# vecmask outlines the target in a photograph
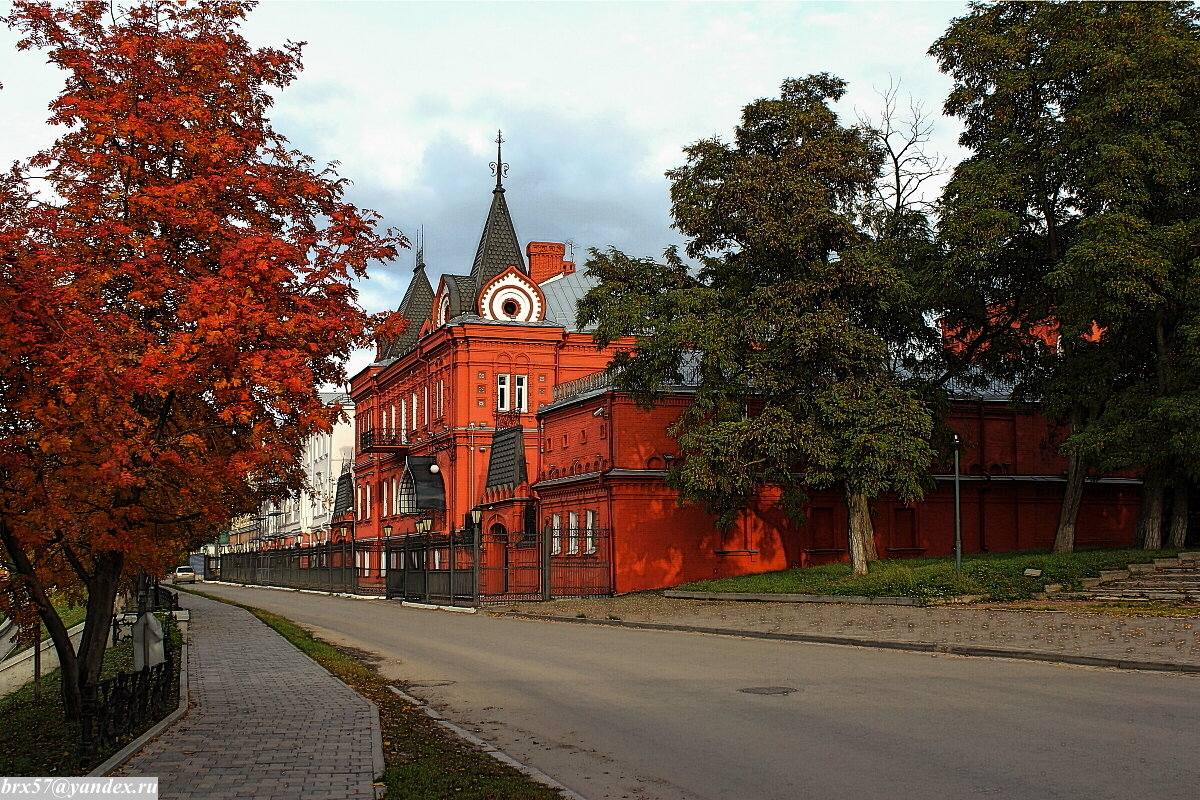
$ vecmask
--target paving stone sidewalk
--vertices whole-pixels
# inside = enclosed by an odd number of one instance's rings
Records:
[[[977,646],[1026,653],[1184,665],[1200,667],[1200,609],[1191,617],[1118,617],[1084,612],[1076,603],[1041,603],[1055,610],[1041,611],[993,607],[926,607],[690,600],[666,598],[650,592],[619,597],[499,605],[496,610],[575,619],[584,614],[588,619],[605,621],[615,617],[622,621],[711,628],[735,632],[802,634],[875,641]]]
[[[191,708],[187,714],[130,760],[115,774],[127,776],[158,776],[160,798],[214,800],[251,797],[284,800],[374,800],[373,780],[383,763],[376,708],[243,609],[180,592],[181,605],[191,611],[188,656]]]

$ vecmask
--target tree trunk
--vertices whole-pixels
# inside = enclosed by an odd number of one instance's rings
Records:
[[[53,644],[59,661],[64,711],[67,719],[78,719],[82,708],[77,657],[66,628],[49,598],[28,555],[9,526],[0,521],[0,538],[15,570],[22,579]],[[40,640],[34,646],[40,647]]]
[[[879,560],[875,544],[873,526],[871,521],[867,494],[853,489],[847,485],[845,489],[849,524],[849,545],[853,575],[867,575],[869,562]]]
[[[1162,521],[1165,487],[1165,479],[1159,474],[1148,474],[1144,481],[1139,517],[1137,525],[1137,545],[1143,549],[1150,550],[1160,549],[1162,542]]]
[[[123,565],[123,553],[110,551],[102,553],[96,558],[94,569],[88,588],[88,596],[85,626],[78,648],[79,670],[78,678],[80,690],[87,684],[93,684],[99,681],[103,666],[103,658],[107,646],[116,596]]]
[[[1085,470],[1082,457],[1074,452],[1068,458],[1067,480],[1060,510],[1060,517],[1052,549],[1053,553],[1072,553],[1075,548],[1077,518],[1084,486]]]
[[[1172,512],[1168,538],[1168,547],[1176,549],[1185,548],[1188,522],[1188,484],[1182,480],[1176,484],[1173,493]]]

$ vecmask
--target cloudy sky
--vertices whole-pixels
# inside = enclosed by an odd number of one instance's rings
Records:
[[[276,129],[320,162],[339,161],[341,174],[353,181],[350,200],[380,212],[387,223],[410,235],[423,225],[430,274],[469,272],[494,181],[487,166],[494,158],[496,129],[504,131],[504,160],[510,164],[506,193],[520,240],[570,241],[581,265],[589,248],[613,246],[635,255],[657,255],[679,237],[670,229],[667,170],[682,163],[682,146],[712,135],[728,137],[747,101],[776,94],[783,79],[828,71],[848,81],[850,90],[837,109],[848,122],[860,113],[878,116],[879,91],[893,80],[935,114],[934,149],[956,160],[958,124],[939,113],[950,83],[925,51],[966,6],[959,2],[388,2],[267,0],[251,13],[244,35],[257,46],[305,41],[305,71],[279,98],[273,118]],[[54,133],[44,125],[46,106],[62,82],[40,53],[16,53],[10,31],[0,33],[0,164],[24,157],[50,141]],[[378,266],[361,286],[361,302],[371,311],[396,307],[411,273],[412,253],[405,253],[394,263]]]

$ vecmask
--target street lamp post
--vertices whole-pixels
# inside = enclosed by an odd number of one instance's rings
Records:
[[[428,517],[423,517],[415,522],[415,529],[421,536],[421,543],[423,555],[422,562],[424,594],[427,602],[430,598],[429,567],[430,541],[429,535],[432,525],[432,520]]]
[[[954,549],[955,553],[955,577],[961,577],[962,544],[961,535],[961,502],[960,479],[960,457],[961,439],[956,432],[953,436],[954,458],[954,519],[955,541]]]
[[[473,577],[475,606],[479,605],[481,596],[480,575],[481,540],[481,524],[483,512],[483,508],[475,507],[469,511],[472,524],[473,546]]]

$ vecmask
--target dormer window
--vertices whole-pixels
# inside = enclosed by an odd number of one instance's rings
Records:
[[[516,317],[520,314],[521,307],[519,303],[512,299],[506,299],[502,305],[502,311],[505,316],[512,318]]]

